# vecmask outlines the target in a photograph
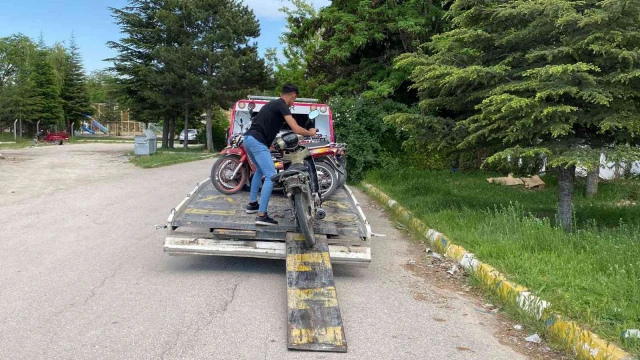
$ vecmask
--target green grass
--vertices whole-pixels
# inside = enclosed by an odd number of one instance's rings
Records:
[[[190,144],[188,148],[184,149],[183,145],[182,145],[177,142],[174,144],[174,148],[163,148],[159,147],[158,150],[159,152],[172,153],[208,153],[205,149],[205,145],[203,144]]]
[[[217,155],[206,151],[205,152],[201,146],[198,150],[197,148],[191,149],[191,148],[186,151],[183,149],[167,149],[159,148],[157,153],[149,156],[135,156],[133,152],[129,153],[131,157],[130,162],[141,168],[153,168],[187,162],[200,160],[216,156]]]
[[[126,138],[104,137],[97,137],[79,136],[75,136],[69,140],[70,143],[85,143],[89,142],[110,143],[133,143],[134,139],[130,138]]]
[[[15,141],[14,143],[14,139],[15,138],[11,137],[10,138],[5,136],[4,138],[0,138],[0,149],[18,149],[27,147],[32,145],[33,143],[33,139],[22,138],[18,138],[16,143]]]
[[[633,353],[640,354],[640,340],[622,339],[620,335],[623,330],[640,328],[640,201],[640,182],[631,180],[601,183],[597,197],[589,200],[583,196],[584,184],[578,181],[574,200],[577,232],[567,233],[554,226],[557,190],[557,183],[553,177],[542,177],[548,186],[543,190],[526,190],[521,187],[509,187],[487,183],[484,178],[494,176],[483,173],[452,173],[406,169],[398,171],[375,171],[367,175],[366,181],[381,189],[409,209],[428,225],[446,234],[450,240],[465,247],[485,262],[505,273],[508,278],[529,288],[536,294],[552,303],[554,309],[607,339],[615,342]],[[617,206],[621,200],[637,201],[639,205],[628,207]]]

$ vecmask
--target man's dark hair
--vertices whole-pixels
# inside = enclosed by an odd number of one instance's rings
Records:
[[[285,84],[282,88],[281,94],[288,94],[295,93],[297,97],[298,94],[299,96],[299,91],[297,86],[292,84]]]

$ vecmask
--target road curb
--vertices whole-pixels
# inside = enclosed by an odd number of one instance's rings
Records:
[[[577,323],[563,319],[561,315],[553,312],[550,303],[534,295],[521,285],[508,281],[505,276],[489,265],[482,262],[464,248],[454,244],[447,240],[444,234],[430,228],[409,211],[387,195],[369,183],[362,183],[362,189],[376,200],[388,208],[397,216],[406,221],[409,228],[424,237],[430,245],[441,253],[455,260],[467,271],[473,274],[492,290],[498,296],[504,301],[517,306],[543,323],[554,340],[572,352],[581,359],[598,360],[626,360],[633,359],[632,356],[614,344],[602,339],[592,332],[580,328]]]

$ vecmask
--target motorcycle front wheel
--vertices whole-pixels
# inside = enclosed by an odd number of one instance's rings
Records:
[[[233,178],[233,173],[237,167],[241,164],[239,156],[233,155],[227,155],[219,158],[212,167],[211,174],[211,180],[214,187],[220,192],[227,195],[234,194],[241,190],[246,183],[248,175],[244,165],[240,169]]]
[[[307,247],[311,247],[315,246],[315,238],[312,225],[312,221],[311,208],[308,202],[308,198],[302,193],[298,193],[294,195],[294,200],[296,212],[296,216],[297,220],[305,239],[305,243]]]

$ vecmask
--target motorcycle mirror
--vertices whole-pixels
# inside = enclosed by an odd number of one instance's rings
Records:
[[[321,113],[317,110],[314,110],[310,112],[308,116],[309,116],[309,119],[313,119],[317,118],[320,114]]]

